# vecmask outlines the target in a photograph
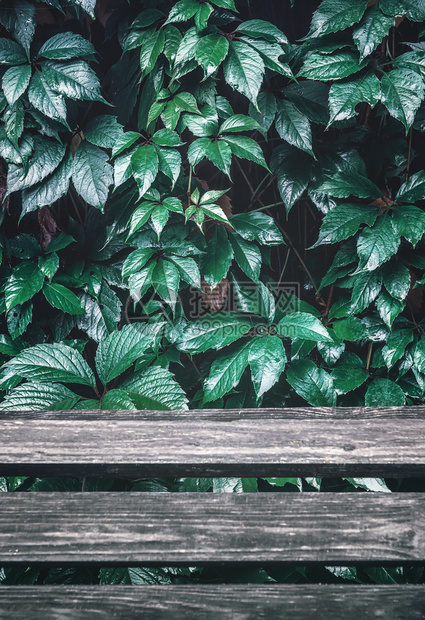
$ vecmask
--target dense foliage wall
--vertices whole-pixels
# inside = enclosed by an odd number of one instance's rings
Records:
[[[209,407],[400,405],[423,402],[425,387],[425,339],[422,335],[425,271],[424,152],[425,2],[410,0],[289,1],[225,0],[48,0],[44,2],[0,1],[1,124],[0,129],[1,261],[0,409],[175,409]],[[386,488],[384,481],[349,481],[360,488]],[[43,488],[48,482],[29,482],[27,488]],[[208,481],[205,487],[220,490],[220,482]],[[299,488],[308,483],[290,479]],[[257,482],[244,482],[252,491]]]

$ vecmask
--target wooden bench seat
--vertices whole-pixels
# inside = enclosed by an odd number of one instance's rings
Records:
[[[69,566],[73,565],[112,566],[274,566],[282,564],[334,566],[365,565],[386,566],[425,565],[425,493],[181,493],[99,492],[35,493],[0,493],[0,566]],[[425,476],[425,407],[374,409],[319,409],[164,412],[16,412],[0,414],[0,476],[36,476],[177,477],[336,476],[404,478]],[[65,586],[0,586],[0,618],[66,619],[89,618],[315,618],[425,618],[425,585],[370,586],[349,583],[333,585]]]

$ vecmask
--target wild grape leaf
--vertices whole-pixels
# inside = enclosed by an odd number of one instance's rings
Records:
[[[320,245],[334,243],[344,240],[357,232],[362,224],[373,225],[378,215],[378,211],[376,208],[347,203],[335,206],[324,218],[322,224],[318,240],[312,247],[316,247]]]
[[[22,46],[14,41],[4,38],[0,38],[0,65],[18,65],[25,64],[29,61]]]
[[[25,378],[30,381],[55,382],[62,382],[73,383],[96,387],[94,374],[80,353],[75,349],[69,346],[59,343],[53,344],[41,344],[26,349],[17,356],[5,364],[4,368],[11,370],[18,375]]]
[[[329,33],[337,32],[358,23],[362,17],[366,9],[367,4],[362,0],[352,0],[349,4],[340,2],[337,0],[323,0],[313,15],[309,33],[306,38],[315,37],[319,37]]]
[[[73,4],[74,4],[81,7],[92,19],[95,19],[95,13],[94,13],[96,5],[96,0],[71,0]]]
[[[260,112],[250,103],[249,112],[251,118],[256,121],[263,135],[266,137],[269,130],[275,118],[277,107],[275,96],[271,93],[264,91],[259,93],[257,101]]]
[[[337,363],[332,371],[331,375],[334,381],[335,389],[338,394],[345,394],[356,389],[366,381],[369,376],[368,372],[364,369],[362,360],[357,355],[350,353],[345,353]]]
[[[69,32],[62,32],[50,38],[43,44],[38,53],[38,57],[57,60],[68,60],[72,58],[83,58],[93,56],[97,53],[92,43],[80,35]]]
[[[115,116],[107,115],[101,115],[93,118],[84,128],[84,136],[87,141],[99,147],[106,148],[112,148],[116,145],[118,140],[123,136],[123,129],[122,125],[118,123]]]
[[[359,318],[355,317],[347,317],[349,318],[338,320],[333,323],[333,328],[336,335],[340,339],[345,341],[349,341],[353,342],[361,339],[367,337],[367,332],[365,327]]]
[[[0,12],[0,21],[3,25],[23,47],[28,55],[33,38],[36,24],[35,17],[35,6],[24,0],[13,0],[9,7],[4,7]]]
[[[383,282],[385,287],[390,294],[399,301],[403,301],[406,297],[410,289],[411,283],[411,276],[408,268],[404,264],[399,261],[385,265],[383,272]]]
[[[140,248],[129,254],[124,263],[122,269],[122,273],[123,277],[133,274],[142,269],[147,262],[154,254],[155,250],[148,248]]]
[[[289,313],[280,320],[277,326],[277,332],[282,336],[293,339],[299,338],[316,342],[324,341],[333,342],[333,340],[324,326],[317,318],[312,315],[305,312],[296,312],[292,313]]]
[[[382,286],[382,275],[379,269],[375,271],[356,274],[353,278],[354,282],[350,308],[350,313],[353,314],[360,313],[372,303],[378,295]]]
[[[296,147],[314,156],[312,148],[312,134],[309,120],[304,114],[300,113],[296,107],[292,102],[285,100],[281,100],[278,104],[276,121],[275,122],[276,129],[282,139]]]
[[[195,15],[199,9],[199,3],[195,0],[181,0],[172,7],[165,24],[187,21]]]
[[[417,343],[414,349],[413,357],[414,363],[420,373],[425,373],[425,338],[421,337],[421,338]]]
[[[31,187],[44,179],[58,167],[65,155],[65,147],[55,140],[41,136],[34,137],[34,149],[26,167],[11,164],[9,167],[7,181],[8,194]]]
[[[60,384],[48,383],[42,383],[34,381],[30,381],[17,387],[8,394],[0,404],[0,411],[14,411],[26,410],[30,411],[45,410],[65,410],[72,409],[75,404],[80,400],[80,397],[64,386]]]
[[[343,479],[348,481],[353,487],[363,489],[367,491],[378,492],[392,492],[387,486],[383,478],[343,478]],[[375,568],[371,571],[376,570]],[[380,570],[385,570],[384,568]]]
[[[243,239],[240,235],[230,235],[230,241],[234,252],[234,256],[239,266],[245,274],[255,282],[259,280],[262,262],[262,258],[260,250],[253,242],[249,242]]]
[[[171,256],[167,259],[176,266],[180,274],[180,278],[189,284],[194,288],[201,289],[201,278],[199,268],[196,262],[190,257]]]
[[[229,49],[229,41],[223,36],[216,34],[210,34],[201,38],[195,50],[195,55],[196,59],[205,72],[205,76],[208,77],[217,70],[217,69],[227,56]]]
[[[381,101],[387,108],[391,116],[402,122],[406,129],[406,133],[414,121],[416,113],[424,97],[424,86],[423,81],[417,73],[408,69],[396,69],[384,74],[381,80]]]
[[[88,100],[105,102],[100,91],[100,84],[96,75],[86,62],[80,60],[64,63],[51,60],[43,61],[42,71],[43,75],[51,88],[56,92],[68,98],[76,100]]]
[[[220,350],[224,347],[241,338],[251,330],[253,326],[253,321],[248,317],[242,314],[231,311],[229,312],[212,312],[184,326],[177,336],[176,345],[178,349],[192,354],[204,352],[210,349]]]
[[[152,283],[158,295],[165,301],[172,306],[176,304],[178,296],[180,277],[179,272],[175,265],[166,260],[159,260],[154,269],[152,275]]]
[[[317,367],[311,360],[299,360],[292,363],[287,372],[287,381],[296,392],[312,406],[336,406],[336,393],[332,377],[324,370]]]
[[[67,111],[66,105],[63,96],[54,91],[49,85],[42,72],[36,72],[33,76],[29,87],[28,96],[30,103],[38,110],[48,117],[58,121],[66,125]]]
[[[229,145],[223,138],[219,140],[209,141],[205,149],[205,157],[211,161],[217,168],[223,172],[230,178],[230,168],[232,156],[232,151]]]
[[[163,29],[156,30],[154,29],[150,31],[145,31],[141,43],[142,43],[140,51],[140,67],[142,71],[142,75],[146,75],[152,71],[159,56],[163,50],[165,42],[165,34]]]
[[[264,62],[259,54],[249,46],[243,43],[236,41],[231,41],[228,56],[225,61],[224,66],[224,76],[226,81],[233,89],[238,91],[245,95],[257,109],[257,98],[263,79],[264,69],[265,71]]]
[[[288,213],[294,204],[301,198],[311,179],[313,159],[309,156],[297,149],[288,145],[282,145],[276,149],[273,153],[270,164],[271,168],[277,175],[277,182],[279,191]]]
[[[360,234],[357,243],[357,250],[360,261],[359,268],[364,270],[373,271],[378,267],[390,259],[397,251],[400,244],[400,239],[392,226],[390,217],[381,216],[377,220],[374,226],[364,228]]]
[[[16,306],[22,304],[26,301],[31,299],[35,294],[41,290],[44,282],[44,275],[35,263],[26,260],[15,267],[12,274],[8,279],[5,288],[5,298],[6,310],[9,311]]]
[[[42,182],[32,187],[22,191],[22,201],[23,209],[21,217],[25,214],[47,205],[51,205],[68,192],[69,182],[72,172],[73,159],[69,152],[62,162],[54,172]]]
[[[250,213],[238,214],[231,217],[229,221],[234,229],[240,236],[249,241],[255,241],[265,245],[279,245],[284,243],[282,236],[271,217],[259,212],[252,212]]]
[[[79,195],[89,204],[101,210],[102,211],[108,197],[109,188],[113,181],[113,168],[109,163],[107,154],[99,148],[84,140],[79,146],[74,157],[72,176],[72,180],[75,188]]]
[[[286,355],[281,339],[276,336],[265,336],[254,339],[249,350],[248,360],[251,370],[252,378],[255,390],[258,398],[273,387],[278,380],[284,369],[287,360]]]
[[[365,65],[359,62],[358,55],[351,51],[344,51],[333,54],[313,53],[307,58],[297,76],[305,77],[309,79],[322,81],[339,80],[347,77],[361,70]]]
[[[425,198],[425,170],[421,170],[413,175],[406,182],[402,184],[395,197],[395,202],[402,203],[412,203]],[[402,207],[403,212],[406,207]]]
[[[139,187],[139,197],[142,197],[151,186],[155,179],[158,172],[158,158],[157,151],[154,145],[146,145],[138,147],[131,158],[131,165],[134,177]]]
[[[400,301],[392,297],[387,291],[383,289],[376,300],[376,305],[379,315],[386,325],[391,329],[393,323],[395,319],[403,310],[406,304],[406,301]]]
[[[285,34],[278,29],[273,23],[258,19],[244,21],[236,27],[236,32],[250,36],[248,37],[263,39],[274,43],[287,44],[288,40]]]
[[[417,207],[409,205],[403,205],[393,210],[392,215],[392,224],[397,234],[404,237],[415,247],[424,234],[425,228],[425,212]]]
[[[355,196],[359,198],[379,198],[382,194],[379,188],[371,181],[367,177],[352,170],[352,171],[337,172],[327,179],[317,188],[317,192],[326,194],[330,194],[338,198],[346,198],[350,196]]]
[[[140,373],[134,374],[132,378],[119,385],[119,389],[125,391],[135,403],[137,409],[166,410],[185,410],[188,408],[187,403],[187,399],[184,392],[170,371],[164,368],[158,366],[154,366]]]
[[[404,354],[406,348],[413,340],[413,333],[411,329],[396,329],[388,337],[384,346],[381,352],[383,358],[388,369],[391,369]]]
[[[158,162],[158,166],[159,170],[169,178],[172,182],[172,189],[179,178],[182,162],[181,154],[175,149],[157,148]]]
[[[222,227],[217,228],[212,238],[208,243],[205,254],[201,258],[201,272],[212,291],[227,274],[233,259],[233,251],[226,234]]]
[[[33,307],[33,301],[27,301],[20,305],[14,306],[12,310],[7,315],[7,326],[9,333],[13,340],[14,340],[24,333],[32,319]]]
[[[10,67],[4,74],[2,80],[2,86],[3,92],[9,104],[12,105],[24,94],[28,87],[32,72],[30,65],[17,65],[19,66]]]
[[[215,359],[212,364],[209,376],[204,384],[204,391],[203,404],[219,399],[223,396],[238,384],[248,363],[249,352],[251,342],[244,342],[235,349],[230,352]]]
[[[377,378],[370,383],[365,395],[365,405],[369,407],[401,406],[405,406],[405,396],[402,389],[395,383],[389,379]]]
[[[124,326],[120,331],[115,331],[99,343],[96,353],[95,361],[98,375],[103,385],[105,385],[130,368],[135,361],[142,356],[148,347],[152,345],[152,340],[148,337],[143,325],[132,324]]]
[[[336,83],[332,85],[329,93],[329,108],[330,114],[329,125],[335,122],[344,120],[353,117],[356,113],[355,109],[356,105],[362,102],[367,102],[372,108],[379,102],[381,89],[379,79],[372,73],[367,73],[357,76],[348,82],[340,83]]]
[[[378,45],[388,33],[391,27],[394,26],[395,21],[393,16],[389,16],[384,14],[377,5],[370,7],[362,19],[359,25],[353,30],[353,38],[356,45],[359,50],[361,59],[372,53]]]
[[[222,139],[230,148],[233,155],[256,163],[269,170],[260,146],[255,140],[245,136],[241,136],[225,135]]]
[[[241,37],[240,41],[246,44],[259,53],[264,63],[265,67],[275,72],[283,75],[289,78],[293,78],[292,72],[288,64],[281,62],[280,59],[283,53],[282,46],[279,44],[269,42],[262,39],[258,39],[247,37]]]
[[[45,283],[43,289],[43,293],[50,305],[62,311],[72,315],[76,315],[83,314],[83,310],[79,298],[70,290],[60,284],[54,283]]]
[[[84,312],[84,314],[78,317],[78,326],[82,331],[86,332],[88,336],[96,342],[99,342],[107,337],[111,332],[115,331],[121,318],[121,309],[122,305],[118,297],[107,284],[103,280],[99,297],[97,300],[87,294],[83,294],[80,299]]]
[[[329,117],[328,104],[329,88],[327,85],[320,82],[309,80],[304,80],[298,83],[293,83],[283,89],[285,96],[294,103],[300,112],[304,114],[313,122],[324,125],[328,124]]]

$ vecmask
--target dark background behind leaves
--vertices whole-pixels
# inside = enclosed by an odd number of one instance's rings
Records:
[[[0,129],[1,261],[0,409],[155,409],[394,405],[423,404],[425,385],[423,282],[425,278],[424,147],[425,8],[414,0],[285,1],[263,3],[245,0],[183,1],[53,0],[45,2],[0,1]],[[2,478],[1,491],[73,490],[206,491],[213,492],[410,490],[404,482],[362,479],[332,480],[307,479],[134,481]],[[79,569],[3,569],[3,583],[163,583],[236,579],[222,571],[191,569],[103,569],[97,574]],[[386,583],[422,580],[422,570],[333,568],[318,572],[310,569],[254,571],[236,576],[239,581],[349,580]],[[293,286],[281,304],[275,292]]]

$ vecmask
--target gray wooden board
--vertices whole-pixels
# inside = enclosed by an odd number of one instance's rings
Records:
[[[182,412],[82,412],[12,412],[0,414],[0,475],[48,475],[162,477],[193,476],[344,476],[396,477],[425,476],[425,407],[400,408],[318,408],[190,411]]]
[[[6,586],[0,587],[0,619],[5,620],[91,620],[95,619],[144,620],[213,620],[224,619],[250,620],[280,618],[287,620],[365,620],[380,618],[387,620],[422,620],[425,616],[425,586],[406,585],[397,586],[339,585],[240,585],[178,586]]]
[[[161,566],[253,563],[266,565],[284,562],[303,564],[319,563],[348,566],[353,563],[396,564],[425,563],[425,494],[405,493],[396,494],[376,493],[244,493],[240,494],[186,493],[35,493],[0,493],[0,565],[49,563],[59,565],[79,564]]]

